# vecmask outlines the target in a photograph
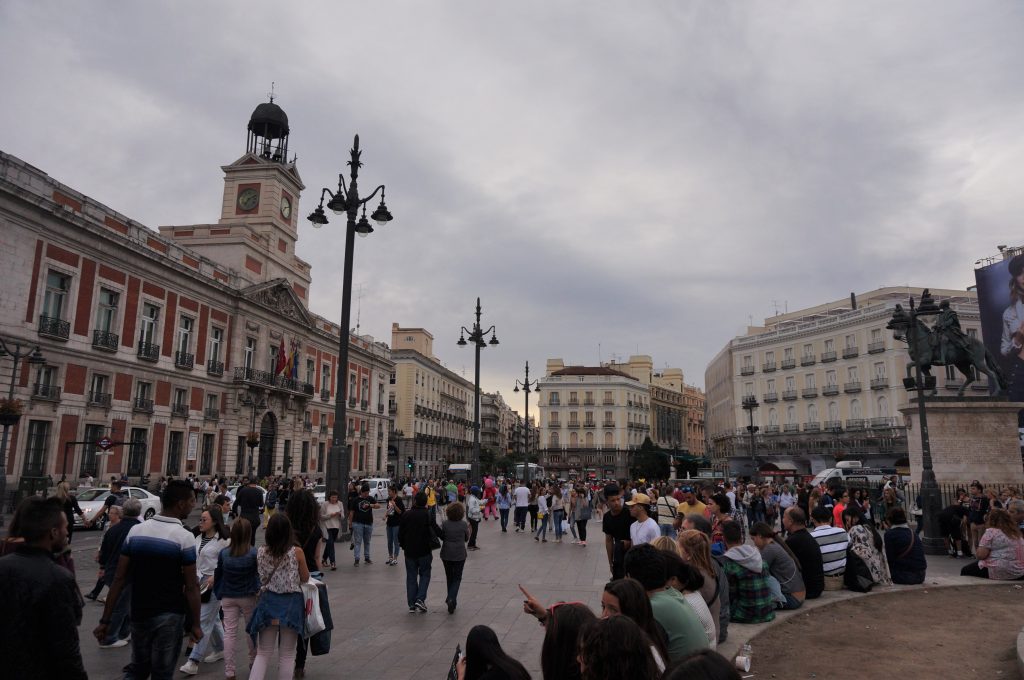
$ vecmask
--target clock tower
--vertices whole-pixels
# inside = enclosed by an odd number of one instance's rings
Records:
[[[216,225],[193,225],[186,227],[160,227],[161,232],[202,255],[235,269],[244,277],[256,284],[284,277],[303,302],[308,304],[308,294],[311,278],[309,264],[296,256],[294,247],[298,237],[298,201],[304,186],[297,170],[295,158],[288,160],[288,138],[290,130],[287,115],[271,98],[269,102],[258,104],[248,122],[245,154],[232,163],[221,167],[225,175],[220,218]]]

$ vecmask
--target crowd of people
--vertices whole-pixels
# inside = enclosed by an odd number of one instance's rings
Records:
[[[868,591],[875,585],[923,583],[927,567],[919,526],[911,528],[903,490],[892,480],[877,495],[885,515],[859,488],[759,485],[538,480],[528,483],[486,477],[480,486],[452,480],[428,480],[389,486],[386,500],[371,495],[369,485],[352,482],[343,494],[330,489],[318,503],[306,478],[244,480],[231,496],[225,479],[161,480],[161,512],[143,522],[140,502],[124,492],[122,480],[114,479],[101,513],[107,526],[96,556],[100,568],[95,586],[85,597],[105,605],[94,635],[102,650],[132,646],[125,677],[195,675],[204,664],[222,663],[225,678],[236,677],[236,651],[242,643],[248,648],[249,678],[262,679],[275,662],[281,678],[303,677],[309,649],[301,584],[337,568],[337,540],[344,518],[350,527],[353,566],[372,565],[371,546],[376,521],[385,524],[389,567],[404,562],[407,605],[410,614],[425,614],[434,550],[445,568],[447,614],[455,614],[468,553],[482,548],[481,522],[497,521],[497,531],[527,534],[538,543],[571,543],[586,549],[590,520],[600,520],[610,579],[603,589],[599,614],[580,603],[543,604],[521,586],[525,611],[546,627],[540,663],[544,678],[611,678],[631,674],[646,678],[737,677],[731,663],[714,651],[727,639],[729,624],[763,623],[830,590]],[[0,555],[0,596],[25,618],[5,617],[4,630],[16,650],[9,661],[16,677],[84,677],[77,631],[83,608],[69,547],[74,517],[81,510],[64,482],[50,498],[29,497],[18,507]],[[1010,488],[996,494],[975,482],[938,516],[951,557],[972,555],[962,574],[998,580],[1024,579],[1024,501]],[[529,678],[521,663],[504,654],[493,630],[481,625],[472,629],[456,671],[463,678]],[[203,509],[196,527],[185,526],[198,502]],[[178,668],[184,639],[189,639],[185,663]],[[255,548],[257,532],[263,530],[264,543]],[[59,631],[48,612],[59,612]]]

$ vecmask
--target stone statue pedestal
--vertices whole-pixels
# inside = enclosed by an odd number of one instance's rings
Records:
[[[986,486],[1011,484],[1020,487],[1024,482],[1024,474],[1018,429],[1017,413],[1024,407],[1024,403],[1007,401],[996,398],[927,397],[925,402],[932,462],[937,484],[954,483],[966,485],[974,479]],[[905,420],[912,483],[922,482],[922,444],[917,401],[913,398],[908,405],[899,409]]]

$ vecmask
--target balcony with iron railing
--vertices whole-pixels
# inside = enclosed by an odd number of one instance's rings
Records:
[[[782,399],[786,401],[791,401],[797,399],[798,394],[796,389],[787,389],[782,392]]]
[[[613,428],[616,426],[615,425],[614,421],[605,421],[601,424],[603,428]]]
[[[92,336],[92,347],[99,350],[111,352],[116,352],[119,345],[119,335],[111,332],[100,330],[94,330]]]
[[[137,357],[142,360],[153,362],[157,362],[159,360],[160,352],[160,345],[143,341],[139,341],[137,348]]]
[[[584,406],[594,406],[596,401],[592,398],[585,398],[583,404],[584,402]]]
[[[88,395],[87,400],[88,405],[96,407],[109,408],[111,407],[112,400],[112,396],[110,393],[90,391]]]
[[[174,363],[175,367],[188,370],[194,369],[194,355],[190,353],[182,351],[176,351],[175,354]]]
[[[38,321],[38,327],[37,331],[40,336],[62,341],[66,341],[70,333],[70,322],[63,319],[40,315]]]
[[[783,426],[784,432],[788,433],[799,432],[800,427],[798,423],[788,423]]]
[[[764,362],[762,365],[762,372],[767,373],[776,371],[776,363],[773,361],[769,362]]]
[[[838,420],[826,420],[823,425],[823,430],[831,432],[838,432],[842,430],[842,421]]]
[[[823,386],[822,391],[822,396],[834,396],[839,394],[839,388],[838,384],[829,383]]]
[[[861,383],[858,381],[852,381],[844,383],[844,393],[856,393],[861,391],[862,387]]]
[[[743,365],[740,369],[740,376],[749,376],[755,374],[755,369],[753,365]]]
[[[816,364],[816,356],[812,354],[808,355],[803,355],[801,358],[801,366],[810,366]]]
[[[314,393],[314,385],[283,376],[275,376],[272,372],[243,367],[235,367],[234,372],[234,382],[248,384],[255,386],[287,391],[301,396],[312,397]]]
[[[885,341],[875,341],[868,344],[868,353],[871,354],[880,353],[885,351]]]
[[[579,429],[581,424],[577,421],[570,421],[566,426],[567,428],[572,429]]]
[[[846,359],[857,357],[859,354],[859,350],[857,346],[848,346],[843,349],[842,357]]]
[[[204,419],[212,421],[216,421],[219,420],[220,413],[218,408],[208,408],[210,407],[204,409]]]
[[[33,383],[31,398],[35,400],[59,402],[61,398],[61,387],[55,385],[40,383]]]
[[[818,395],[818,389],[815,387],[809,387],[803,389],[801,394],[803,398],[816,398]]]
[[[368,400],[361,400],[360,405],[361,410],[365,411],[368,410],[369,404]]]
[[[796,362],[795,358],[784,358],[781,363],[781,368],[784,370],[792,369],[796,367]]]
[[[588,429],[592,429],[596,427],[596,423],[592,421],[585,421],[583,425],[584,428]]]
[[[837,360],[837,353],[834,351],[826,351],[821,354],[820,362],[825,363],[833,362]]]
[[[764,428],[765,434],[776,434],[780,432],[780,427],[777,425],[769,425]],[[745,436],[749,434],[740,430]]]
[[[816,432],[820,431],[821,427],[820,422],[813,421],[815,422],[807,422],[803,424],[803,431],[808,432]]]
[[[846,430],[862,430],[866,428],[866,423],[865,419],[861,418],[855,418],[851,419],[846,419]]]
[[[171,410],[172,416],[186,418],[188,418],[190,409],[188,404],[179,402],[180,403],[173,403],[171,406]]]
[[[207,361],[207,371],[208,375],[216,377],[222,376],[224,371],[224,362],[217,360],[211,359]]]
[[[883,417],[874,417],[869,420],[870,427],[875,428],[892,428],[898,426],[897,419],[892,417],[885,416]]]
[[[152,414],[154,410],[153,400],[148,398],[140,397],[135,397],[132,403],[133,411],[138,412]]]
[[[872,379],[870,385],[872,390],[876,390],[885,389],[889,387],[889,379],[883,376]]]
[[[379,403],[377,406],[377,410],[378,414],[383,414],[384,412],[384,407],[383,403]]]
[[[768,392],[763,394],[763,401],[767,403],[772,403],[778,401],[778,392]]]

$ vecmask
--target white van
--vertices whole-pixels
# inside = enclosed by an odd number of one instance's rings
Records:
[[[846,487],[853,477],[858,481],[865,481],[871,486],[881,485],[892,474],[879,468],[864,467],[861,461],[839,461],[834,468],[824,469],[815,476],[811,483],[814,487],[823,482],[828,486],[839,484]]]
[[[384,501],[388,499],[388,490],[392,484],[391,480],[386,478],[368,478],[361,481],[360,484],[369,484],[369,496],[377,501]]]

